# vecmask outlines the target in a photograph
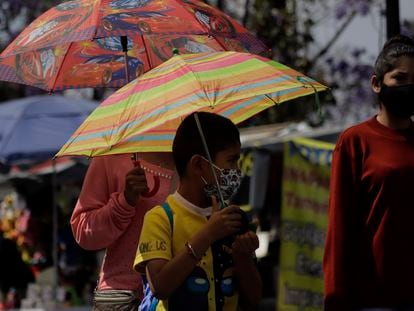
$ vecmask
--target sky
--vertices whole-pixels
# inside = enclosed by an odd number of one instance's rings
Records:
[[[333,47],[333,50],[340,53],[341,51],[347,53],[349,48],[354,46],[363,48],[367,50],[367,56],[372,55],[373,57],[377,55],[386,39],[386,22],[380,13],[380,7],[376,6],[369,15],[363,17],[359,16],[356,17],[338,39]],[[338,20],[332,15],[327,17],[315,28],[314,34],[321,46],[331,37],[338,25]],[[400,20],[403,21],[404,19],[414,21],[414,0],[400,0]],[[382,0],[383,6],[385,9],[385,0]]]

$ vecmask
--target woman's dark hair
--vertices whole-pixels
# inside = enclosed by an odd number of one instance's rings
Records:
[[[414,40],[407,36],[402,35],[398,35],[389,39],[384,45],[381,51],[376,60],[374,68],[375,74],[379,83],[382,83],[385,74],[390,71],[394,69],[396,63],[399,57],[404,56],[414,56]]]
[[[201,127],[206,140],[210,155],[213,161],[218,152],[222,151],[229,147],[240,143],[240,139],[239,130],[232,121],[222,116],[213,113],[203,112],[197,112]],[[176,168],[179,175],[181,177],[185,175],[186,167],[192,156],[198,154],[207,157],[195,119],[194,112],[185,118],[184,119],[178,128],[173,143],[172,150]]]

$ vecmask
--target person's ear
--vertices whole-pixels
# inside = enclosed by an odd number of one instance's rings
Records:
[[[205,160],[199,155],[197,154],[195,155],[194,155],[190,158],[189,165],[191,169],[191,171],[197,174],[198,175],[202,175],[204,168],[204,164]]]
[[[371,81],[371,86],[373,91],[377,94],[379,94],[381,87],[381,82],[377,77],[375,74],[373,76],[372,74]]]

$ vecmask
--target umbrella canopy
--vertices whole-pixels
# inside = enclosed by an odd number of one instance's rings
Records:
[[[93,110],[97,107],[97,103],[86,100],[75,100],[72,98],[54,95],[41,95],[6,102],[0,105],[0,162],[10,165],[13,164],[28,164],[47,159],[52,157]]]
[[[245,51],[257,54],[267,52],[267,48],[247,30],[234,20],[217,9],[200,1],[176,0],[76,0],[62,3],[49,10],[32,22],[0,55],[0,80],[35,86],[49,91],[76,88],[105,86],[110,87],[119,87],[171,57],[173,48],[177,48],[181,54],[224,50]]]
[[[75,157],[77,158],[69,157],[64,157],[66,158],[50,159],[41,162],[37,162],[33,164],[27,165],[12,165],[7,173],[8,174],[3,176],[7,179],[34,179],[38,178],[42,176],[53,174],[58,174],[59,181],[62,181],[61,175],[64,173],[70,176],[72,181],[73,180],[81,181],[85,172],[87,167],[87,163],[85,158]]]
[[[154,151],[165,152],[171,151],[172,142],[175,132],[183,117],[195,111],[208,111],[220,114],[230,119],[236,124],[276,104],[295,98],[328,89],[327,87],[286,66],[266,58],[247,53],[231,52],[216,52],[195,54],[177,55],[123,87],[105,100],[85,121],[56,155],[82,155],[91,156],[121,153]]]

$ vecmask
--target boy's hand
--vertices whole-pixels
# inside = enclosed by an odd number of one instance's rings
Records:
[[[251,256],[251,255],[259,246],[259,240],[255,232],[249,230],[245,233],[241,235],[236,236],[236,237],[232,245],[232,251],[234,255],[247,255]]]
[[[211,241],[214,242],[223,238],[230,235],[235,234],[240,230],[241,225],[241,221],[240,208],[234,204],[222,209],[219,209],[215,196],[212,196],[212,214],[207,224],[208,235]]]
[[[138,166],[134,168],[128,172],[125,178],[125,183],[124,196],[129,205],[135,206],[141,194],[146,192],[149,190],[147,184],[145,173],[142,168]]]

